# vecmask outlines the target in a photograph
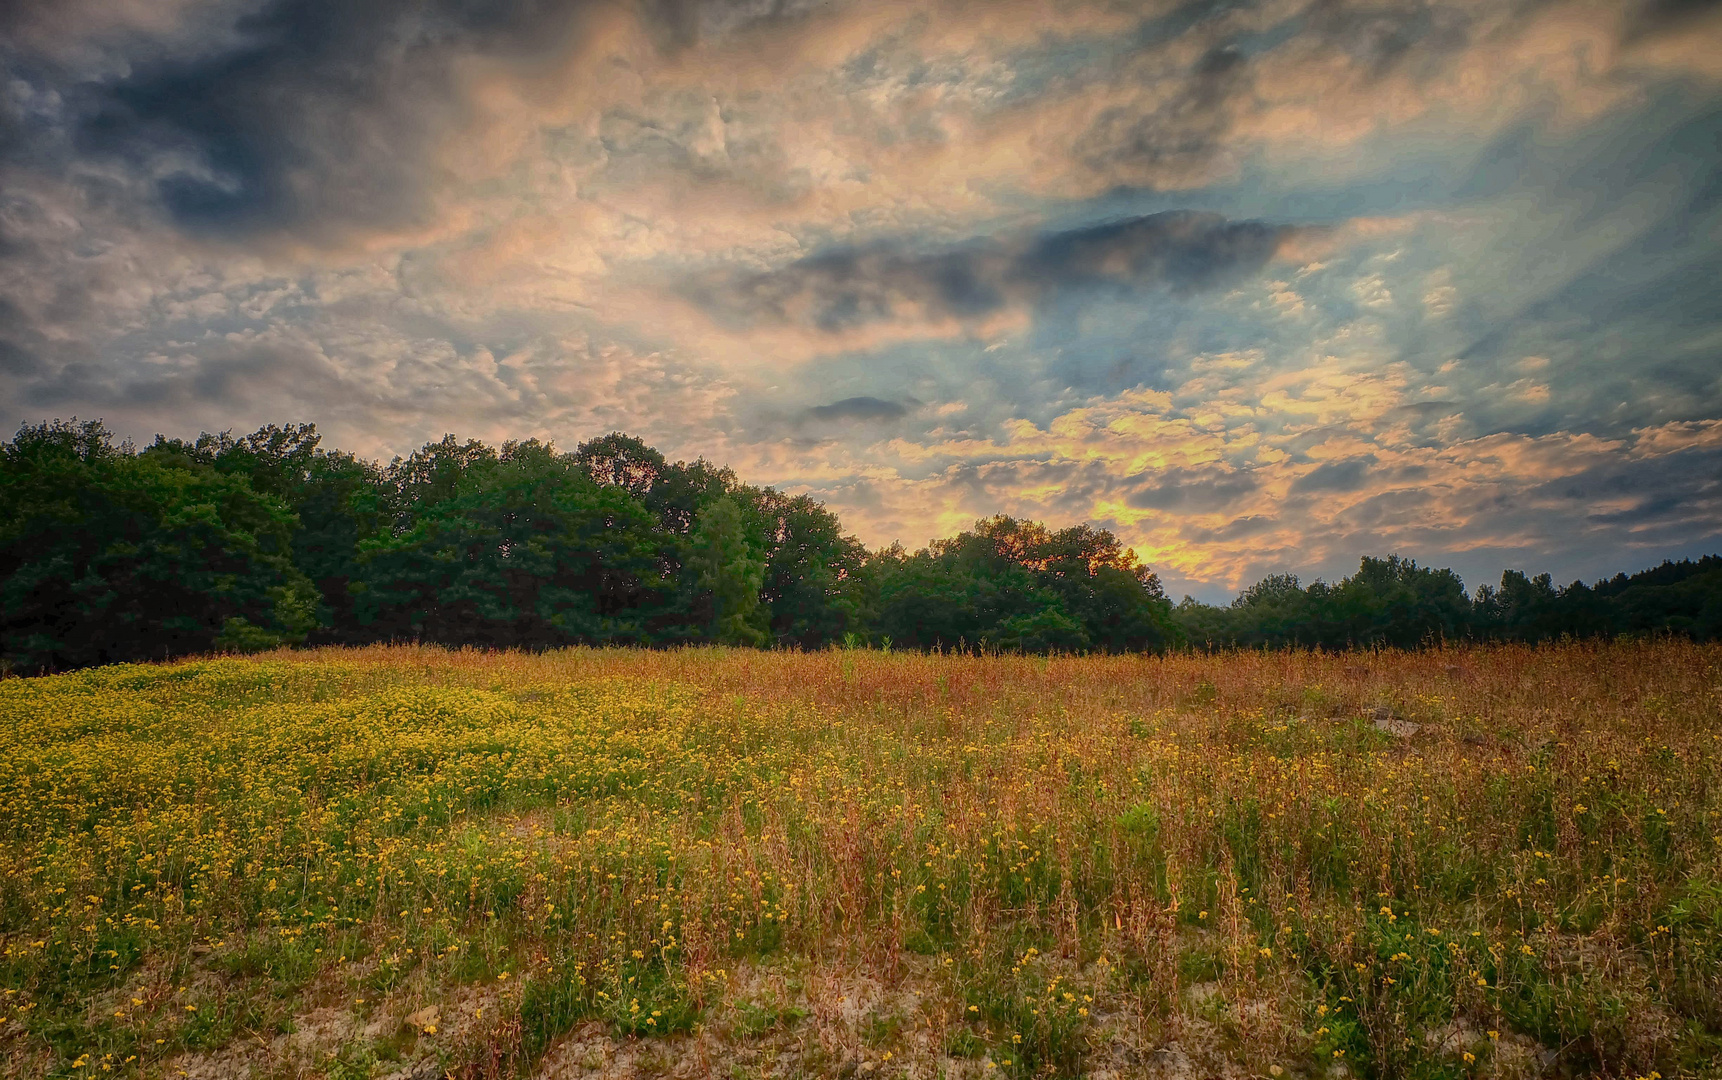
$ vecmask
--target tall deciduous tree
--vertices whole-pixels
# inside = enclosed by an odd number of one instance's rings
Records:
[[[766,563],[749,534],[742,512],[735,499],[725,494],[703,507],[691,543],[687,563],[710,606],[709,633],[714,640],[728,644],[755,645],[763,643],[767,636],[759,594],[764,582]]]
[[[377,465],[341,451],[323,451],[314,424],[270,424],[246,436],[204,433],[191,442],[159,436],[146,453],[153,456],[180,457],[226,475],[244,476],[255,491],[277,498],[298,517],[291,539],[292,562],[317,588],[321,601],[318,607],[319,626],[310,634],[313,641],[358,643],[369,639],[355,619],[351,586],[358,578],[359,543],[390,530],[401,503],[400,490],[410,480],[399,462],[390,485]],[[421,454],[412,459],[420,483],[429,481],[437,468]],[[408,509],[428,491],[428,484],[403,499]],[[452,440],[430,447],[434,455]]]
[[[410,528],[362,544],[362,578],[356,604],[358,618],[375,636],[501,647],[647,640],[646,623],[664,583],[658,578],[651,516],[621,487],[598,487],[575,461],[538,442],[506,444],[500,454],[473,453],[469,446],[450,444],[458,460],[427,471],[436,478],[428,502],[414,504]],[[430,462],[443,451],[434,443],[414,458]]]
[[[24,428],[0,450],[0,634],[7,663],[17,670],[36,671],[224,648],[248,650],[301,641],[314,622],[315,593],[309,581],[293,567],[289,552],[295,518],[280,500],[256,492],[244,475],[218,472],[210,464],[170,451],[138,454],[128,445],[117,445],[102,424],[70,421]]]
[[[1024,651],[1120,651],[1161,648],[1173,642],[1169,606],[1157,578],[1107,531],[1083,525],[1055,532],[1039,524],[1001,516],[978,521],[974,528],[909,556],[890,550],[872,562],[877,579],[878,629],[900,643],[918,647],[972,645]]]
[[[760,593],[773,639],[785,644],[814,649],[839,640],[860,627],[862,594],[861,570],[866,552],[857,538],[845,534],[837,517],[808,496],[790,496],[770,488],[743,486],[736,488],[734,495],[753,536],[759,538],[765,558],[764,581]]]

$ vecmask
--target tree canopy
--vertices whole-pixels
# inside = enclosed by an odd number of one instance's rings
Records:
[[[1175,638],[1169,623],[1170,610],[1157,577],[1106,531],[1082,525],[1055,532],[1040,524],[1000,516],[979,521],[974,528],[911,555],[894,548],[880,553],[871,563],[877,576],[877,625],[879,632],[906,646],[925,648],[975,646],[1030,651],[1131,651],[1164,647]]]
[[[404,640],[487,647],[694,643],[815,648],[846,642],[921,649],[1130,652],[1178,647],[1413,647],[1454,640],[1519,640],[1672,633],[1708,640],[1722,638],[1722,556],[1674,563],[1588,585],[1514,571],[1468,595],[1456,574],[1395,555],[1362,558],[1357,573],[1332,583],[1276,574],[1251,585],[1227,606],[1168,601],[1158,577],[1109,531],[1084,523],[1061,529],[999,515],[912,553],[897,545],[869,553],[827,508],[811,498],[742,483],[731,470],[703,460],[673,462],[640,439],[613,431],[564,452],[536,439],[493,445],[448,435],[386,465],[324,447],[313,424],[269,425],[247,435],[205,433],[190,441],[161,437],[141,452],[96,421],[27,424],[0,451],[0,665],[20,674],[221,649]]]
[[[25,428],[0,449],[0,637],[8,664],[25,671],[154,658],[219,648],[255,648],[302,641],[315,623],[316,589],[291,559],[296,518],[280,498],[259,492],[245,476],[225,472],[173,446],[156,446],[142,453],[115,443],[101,423],[58,422]]]

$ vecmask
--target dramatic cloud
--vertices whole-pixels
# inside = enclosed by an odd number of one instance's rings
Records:
[[[808,323],[830,332],[860,323],[907,319],[975,319],[1009,306],[1034,307],[1063,296],[1100,291],[1116,295],[1157,286],[1183,292],[1220,287],[1262,267],[1294,230],[1255,222],[1230,222],[1215,214],[1169,212],[1011,240],[989,238],[948,249],[916,254],[903,250],[904,245],[881,242],[864,249],[841,249],[818,253],[776,270],[712,287],[690,287],[694,300],[727,316]]]
[[[130,436],[314,419],[333,443],[384,457],[445,433],[574,441],[615,428],[829,501],[867,541],[919,543],[996,511],[1113,527],[1179,586],[1211,597],[1262,572],[1344,573],[1359,554],[1398,550],[1487,579],[1508,563],[1588,576],[1722,545],[1722,363],[1722,5],[1681,0],[952,0],[849,3],[740,0],[374,0],[25,0],[0,10],[0,420],[99,415]]]
[[[378,0],[357,4],[328,0],[269,0],[261,5],[167,3],[158,19],[143,18],[146,3],[114,12],[25,3],[10,16],[25,43],[40,39],[56,23],[62,50],[80,20],[96,41],[133,37],[148,29],[178,31],[144,45],[116,71],[81,72],[50,54],[23,58],[22,67],[66,84],[58,109],[78,151],[94,159],[118,158],[152,181],[161,206],[179,227],[232,240],[251,234],[291,233],[301,240],[333,239],[344,228],[436,227],[434,195],[462,170],[442,153],[444,141],[485,120],[485,89],[497,70],[516,82],[556,78],[596,59],[591,44],[612,39],[622,7],[590,0],[549,3],[521,0],[474,4],[453,0]],[[754,21],[746,3],[655,0],[640,11],[639,35],[664,51],[694,43],[703,23],[734,25]],[[198,39],[176,25],[175,16],[220,27]]]
[[[812,407],[808,411],[809,415],[816,420],[893,420],[902,418],[908,411],[902,404],[865,396],[859,396],[844,399],[830,404]]]

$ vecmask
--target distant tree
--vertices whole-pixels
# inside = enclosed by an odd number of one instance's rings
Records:
[[[645,496],[644,505],[658,519],[660,531],[671,540],[691,534],[696,524],[701,507],[726,494],[735,494],[740,486],[732,470],[715,466],[701,458],[693,462],[676,462],[665,466]]]
[[[1240,645],[1258,647],[1321,644],[1323,628],[1315,623],[1310,593],[1303,588],[1299,578],[1292,573],[1269,576],[1246,588],[1233,602],[1228,612],[1233,642]],[[1323,588],[1315,590],[1314,596],[1326,596],[1325,582]]]
[[[21,429],[0,454],[0,652],[12,670],[42,670],[219,648],[249,649],[302,641],[360,642],[406,638],[457,644],[541,647],[581,642],[782,644],[809,648],[860,638],[915,648],[971,647],[1025,652],[1158,650],[1186,641],[1199,647],[1411,647],[1466,638],[1538,642],[1563,637],[1672,634],[1722,641],[1722,556],[1674,562],[1589,585],[1513,570],[1467,597],[1456,574],[1395,555],[1361,558],[1357,572],[1334,583],[1274,574],[1244,589],[1231,604],[1168,603],[1158,578],[1109,531],[1086,524],[1057,530],[999,515],[911,554],[898,544],[869,554],[817,500],[740,483],[733,472],[703,460],[671,462],[640,439],[616,431],[582,443],[571,455],[535,438],[493,446],[449,435],[383,467],[323,446],[313,424],[271,424],[246,435],[204,433],[189,441],[160,436],[141,454],[97,423],[54,422]]]
[[[1239,644],[1234,627],[1235,620],[1233,609],[1204,603],[1187,594],[1170,612],[1170,619],[1182,641],[1192,647],[1199,649],[1215,649]]]
[[[215,434],[204,432],[190,443],[160,435],[146,452],[171,456],[178,455],[223,474],[244,476],[256,492],[276,497],[290,506],[298,491],[307,482],[317,457],[321,438],[313,424],[270,424],[248,435],[235,437],[230,430]]]
[[[271,424],[245,436],[203,433],[191,442],[159,436],[144,455],[164,459],[179,458],[226,475],[244,476],[255,490],[278,498],[297,518],[290,546],[293,564],[315,584],[319,595],[318,624],[310,640],[346,642],[369,640],[355,619],[350,585],[357,580],[359,543],[393,527],[398,507],[379,467],[345,452],[323,452],[314,424]]]
[[[244,474],[223,474],[209,463],[181,454],[137,453],[128,445],[117,445],[101,423],[73,420],[24,427],[0,451],[0,636],[8,665],[20,671],[50,670],[224,648],[248,650],[301,641],[314,623],[315,593],[311,583],[293,567],[289,551],[295,516],[278,499],[255,492]]]
[[[1048,606],[1032,614],[1013,616],[1000,623],[986,636],[988,643],[1006,651],[1038,653],[1055,652],[1080,652],[1088,649],[1093,641],[1082,624],[1055,606]]]
[[[1299,577],[1294,574],[1280,574],[1269,576],[1244,589],[1232,603],[1233,609],[1279,607],[1296,605],[1302,601],[1304,594]]]
[[[496,449],[478,440],[460,441],[450,433],[440,441],[426,444],[406,458],[396,458],[383,472],[384,492],[395,519],[394,528],[403,531],[411,528],[424,508],[440,505],[476,484],[499,463]]]
[[[1001,639],[1014,636],[1004,625],[1014,618],[1026,618],[1051,609],[1069,619],[1057,594],[1039,588],[1032,573],[1020,567],[982,567],[952,554],[926,549],[897,559],[876,559],[873,568],[877,581],[875,636],[888,637],[905,648],[1001,647]]]
[[[1210,607],[1186,598],[1174,615],[1192,643],[1210,647],[1277,647],[1290,646],[1343,648],[1385,645],[1412,648],[1425,644],[1463,639],[1473,631],[1473,604],[1463,591],[1463,583],[1451,570],[1426,568],[1394,554],[1385,558],[1363,557],[1357,573],[1332,584],[1319,579],[1304,588],[1295,575],[1271,575],[1246,588],[1228,607]]]
[[[1412,648],[1425,644],[1462,638],[1469,624],[1470,604],[1460,579],[1451,570],[1420,567],[1414,560],[1392,555],[1384,559],[1364,557],[1356,574],[1341,581],[1327,597],[1334,619],[1343,629],[1348,645],[1387,645]]]
[[[1054,533],[1037,523],[1001,516],[978,521],[974,528],[912,555],[876,560],[878,625],[882,632],[907,645],[925,647],[965,644],[1026,651],[1103,649],[1109,651],[1161,648],[1175,640],[1170,609],[1157,578],[1108,532],[1081,525]]]
[[[406,469],[428,478],[398,484],[398,489],[423,492],[423,500],[412,505],[409,528],[362,543],[355,607],[358,619],[375,637],[420,639],[450,644],[540,647],[585,642],[644,642],[664,584],[657,572],[652,518],[640,503],[619,487],[599,488],[575,462],[540,442],[508,443],[499,454],[481,445],[443,440],[408,459]]]
[[[725,494],[702,509],[686,561],[710,607],[709,634],[715,640],[725,644],[757,645],[766,641],[766,611],[760,606],[760,591],[765,579],[766,561],[753,542],[737,501]]]
[[[670,463],[661,453],[638,438],[617,431],[579,444],[572,459],[600,487],[625,491],[655,519],[658,571],[668,590],[657,614],[650,620],[649,631],[654,642],[694,641],[706,636],[710,628],[695,609],[703,602],[699,574],[683,566],[702,507],[733,491],[738,486],[734,472],[703,461]]]
[[[1669,561],[1631,576],[1621,574],[1607,582],[1599,582],[1592,592],[1611,632],[1634,635],[1674,633],[1709,641],[1722,640],[1722,556],[1712,555],[1696,560]]]
[[[613,433],[581,443],[574,452],[574,459],[598,485],[619,487],[642,504],[670,467],[662,454],[639,439],[620,432]]]
[[[1562,628],[1561,597],[1548,573],[1530,577],[1518,570],[1508,570],[1503,573],[1499,589],[1481,586],[1473,603],[1473,621],[1479,636],[1533,642],[1557,638]]]
[[[1064,607],[1081,628],[1087,643],[1075,647],[1121,652],[1159,649],[1173,643],[1176,633],[1170,621],[1170,607],[1158,577],[1110,532],[1083,524],[1046,534],[1027,556],[1062,599]]]
[[[812,648],[835,642],[859,628],[864,588],[860,576],[866,553],[859,540],[844,533],[839,519],[821,504],[806,496],[789,496],[770,488],[736,487],[733,496],[749,524],[751,534],[759,538],[766,563],[761,599],[767,610],[771,635],[779,642]]]
[[[357,619],[352,586],[361,580],[361,543],[389,535],[394,522],[381,470],[376,464],[339,451],[319,454],[311,464],[304,481],[292,494],[291,505],[300,520],[292,538],[293,560],[298,569],[314,582],[321,598],[320,629],[313,632],[313,640],[357,643],[371,639]]]

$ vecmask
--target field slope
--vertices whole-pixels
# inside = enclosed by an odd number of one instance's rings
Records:
[[[108,668],[0,684],[0,1072],[8,1076],[290,1077],[579,1076],[1719,1076],[1722,1038],[1722,648],[1669,643],[1423,652],[1037,659],[818,652],[576,650],[535,656],[378,647]]]

